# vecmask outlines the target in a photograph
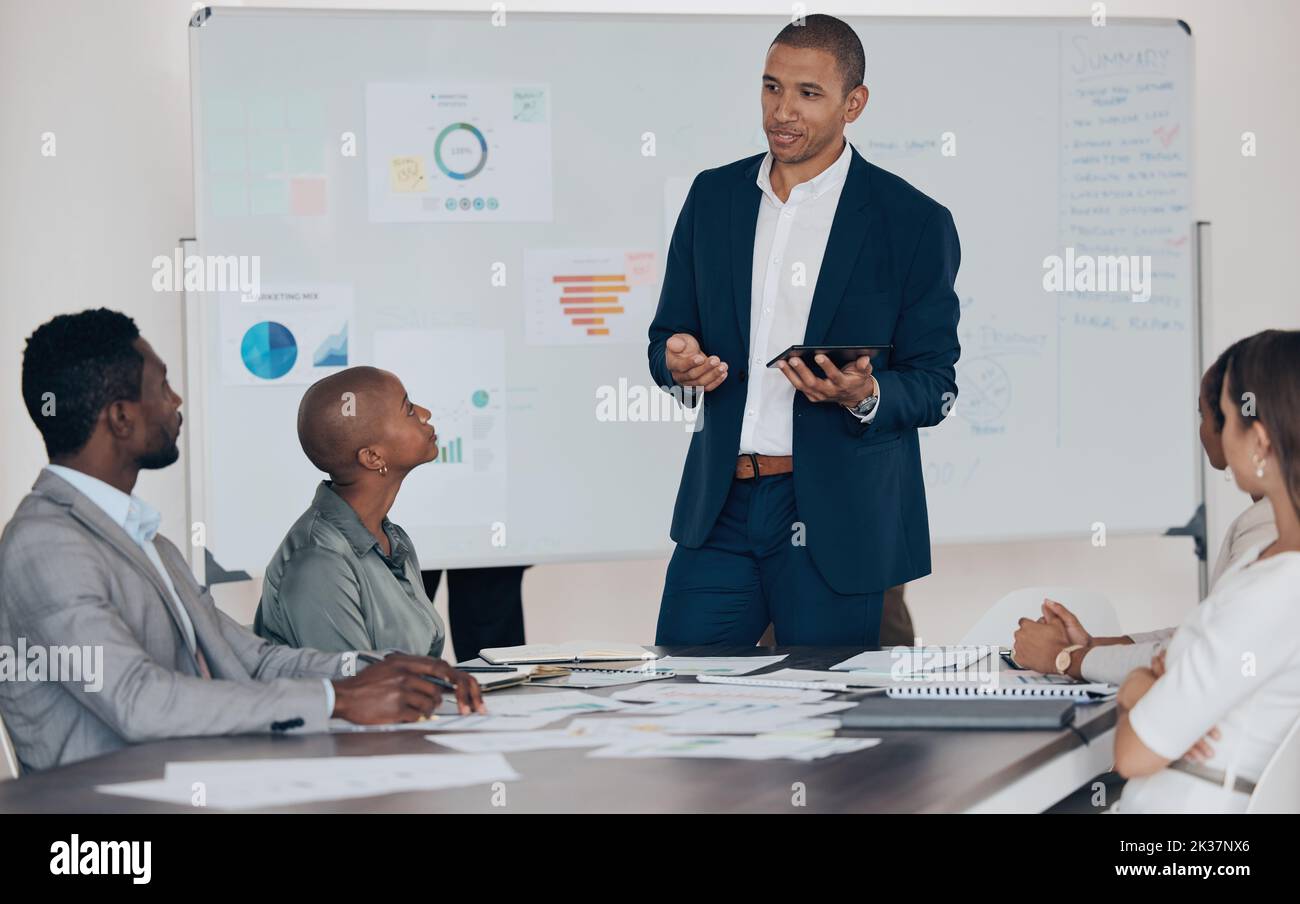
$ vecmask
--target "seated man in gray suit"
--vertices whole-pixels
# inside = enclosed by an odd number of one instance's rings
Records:
[[[29,336],[23,360],[22,389],[27,409],[42,434],[50,461],[0,537],[0,643],[41,661],[41,668],[24,668],[23,680],[0,680],[0,712],[25,770],[44,769],[108,752],[130,743],[179,736],[322,730],[331,716],[361,723],[412,721],[431,713],[441,701],[432,677],[454,684],[461,713],[484,710],[476,681],[437,658],[393,654],[365,669],[355,652],[333,653],[293,649],[265,642],[221,612],[194,579],[178,549],[157,533],[158,514],[132,493],[140,469],[164,468],[177,460],[181,399],[168,384],[166,367],[126,315],[101,309],[53,318]],[[90,664],[97,675],[67,665],[78,660]]]

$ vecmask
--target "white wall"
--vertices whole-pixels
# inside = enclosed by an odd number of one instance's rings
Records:
[[[129,312],[163,357],[180,371],[182,345],[179,300],[150,291],[150,260],[193,231],[189,137],[187,0],[5,0],[0,6],[0,273],[5,274],[0,319],[0,432],[8,454],[0,478],[0,517],[8,517],[45,459],[22,405],[18,383],[22,342],[35,326],[57,313],[101,304]],[[1300,133],[1293,88],[1300,82],[1300,61],[1292,50],[1300,25],[1300,3],[1281,0],[1114,1],[1106,4],[1109,16],[1179,17],[1191,23],[1196,46],[1196,156],[1198,216],[1215,224],[1206,350],[1211,356],[1233,339],[1264,327],[1300,327],[1300,305],[1284,268],[1296,261],[1300,183],[1293,163]],[[1086,541],[936,547],[933,575],[908,587],[916,625],[927,641],[955,640],[995,598],[1011,588],[1039,583],[1085,584],[1111,594],[1129,631],[1174,622],[1196,599],[1196,576],[1186,540],[1112,537],[1107,548],[1094,548]],[[664,561],[540,566],[527,572],[525,595],[530,638],[541,641],[581,635],[652,640]],[[1081,0],[899,0],[884,2],[810,4],[811,11],[860,15],[1080,16],[1092,7]],[[772,13],[774,35],[791,5],[783,3],[509,2],[511,11],[554,9],[609,11]],[[183,464],[143,476],[138,491],[161,508],[167,533],[183,540],[185,517]],[[1245,498],[1216,475],[1209,484],[1212,553]],[[487,3],[274,2],[247,5],[360,8],[487,8]],[[222,604],[248,618],[255,599],[246,590],[222,594]],[[1240,135],[1249,129],[1258,135],[1258,157],[1240,156]],[[40,156],[41,133],[56,133],[58,156]],[[1134,448],[1134,460],[1161,454],[1161,449]],[[1116,404],[1142,404],[1139,393]]]

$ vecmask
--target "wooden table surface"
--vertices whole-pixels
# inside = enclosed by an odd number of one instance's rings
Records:
[[[1107,732],[1115,723],[1115,706],[1108,703],[1077,706],[1075,728],[1058,731],[840,731],[838,735],[882,737],[883,743],[871,749],[812,762],[669,759],[594,759],[586,756],[590,749],[560,749],[505,754],[522,779],[506,784],[506,807],[495,807],[488,786],[406,793],[279,808],[277,812],[381,813],[386,812],[960,812],[1003,789],[1019,777]],[[426,740],[420,731],[358,734],[268,735],[176,739],[133,746],[97,758],[0,783],[0,812],[52,812],[125,813],[205,811],[95,792],[96,785],[162,777],[167,761],[376,755],[452,752]],[[790,654],[774,668],[822,669],[862,651],[858,648],[816,647],[673,647],[658,650],[677,655],[732,656]],[[793,806],[794,783],[803,783],[805,806]],[[548,693],[541,689],[511,689],[495,693]],[[615,688],[590,693],[612,694]]]

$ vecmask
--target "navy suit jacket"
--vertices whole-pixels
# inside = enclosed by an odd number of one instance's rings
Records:
[[[852,344],[889,341],[894,349],[872,362],[882,398],[874,420],[866,426],[838,403],[813,403],[797,391],[793,400],[793,476],[798,514],[812,559],[825,580],[839,593],[872,593],[929,574],[931,565],[928,522],[917,429],[938,424],[955,401],[959,303],[953,288],[961,254],[951,212],[902,179],[864,160],[854,149],[811,303],[804,344]],[[763,154],[699,173],[692,185],[672,235],[658,308],[650,329],[648,354],[651,373],[661,388],[675,385],[665,361],[665,341],[676,332],[696,336],[704,352],[729,363],[729,376],[719,387],[703,395],[702,427],[692,437],[676,502],[670,537],[691,549],[704,544],[724,504],[734,476],[749,376],[753,246],[761,193],[755,181]]]

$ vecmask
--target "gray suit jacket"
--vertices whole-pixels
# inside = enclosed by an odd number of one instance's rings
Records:
[[[0,680],[0,710],[24,769],[43,769],[105,753],[131,743],[171,737],[283,731],[320,731],[327,725],[327,694],[321,678],[341,678],[347,656],[273,645],[261,639],[216,608],[210,595],[198,586],[178,549],[159,534],[154,543],[189,616],[214,680],[204,679],[183,635],[170,593],[144,552],[101,508],[57,475],[44,470],[0,537],[0,645],[51,648],[73,645],[102,650],[102,688],[81,680]]]

